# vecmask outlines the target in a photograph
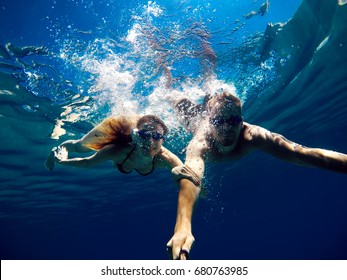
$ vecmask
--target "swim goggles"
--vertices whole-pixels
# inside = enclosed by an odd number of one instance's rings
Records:
[[[216,126],[220,126],[225,124],[229,124],[233,126],[239,125],[242,121],[243,119],[242,117],[237,115],[234,115],[227,119],[223,119],[222,117],[218,116],[210,119],[209,121],[212,125]]]
[[[160,139],[164,139],[164,137],[161,133],[157,131],[152,131],[143,129],[141,130],[134,130],[138,135],[139,136],[143,139],[147,140],[147,139],[151,138],[156,141],[159,141]]]

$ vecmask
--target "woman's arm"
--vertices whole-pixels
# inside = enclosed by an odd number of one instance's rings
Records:
[[[55,162],[57,162],[57,158],[56,155],[64,149],[67,153],[72,152],[81,153],[85,153],[93,151],[93,150],[83,145],[83,143],[81,139],[77,139],[79,140],[68,140],[62,143],[58,146],[53,148],[47,157],[45,163],[46,168],[51,172],[54,168]]]
[[[68,152],[85,153],[87,153],[95,150],[93,150],[83,145],[83,137],[82,139],[74,140],[68,140],[60,144],[58,147],[65,147]]]
[[[55,156],[56,162],[61,165],[77,167],[82,168],[88,168],[108,160],[114,159],[115,148],[116,147],[112,144],[105,146],[92,155],[88,157],[80,158],[74,158],[68,159],[67,156],[67,151],[62,150],[59,154],[59,151]]]
[[[162,147],[162,150],[158,157],[158,159],[155,163],[155,167],[162,167],[168,169],[170,169],[174,180],[175,180],[178,184],[181,179],[187,179],[197,186],[200,186],[201,182],[201,181],[198,177],[188,166],[184,165],[182,161],[174,154],[166,148]]]
[[[306,147],[291,141],[279,134],[271,132],[259,126],[252,126],[246,134],[246,138],[248,137],[250,142],[254,148],[260,149],[274,156],[287,161],[301,165],[308,166],[312,166],[330,170],[333,171],[343,173],[347,173],[347,155],[333,151],[317,148],[312,148]]]
[[[175,167],[178,166],[183,165],[183,162],[174,154],[170,151],[164,147],[163,148],[162,146],[161,151],[158,155],[157,159],[154,164],[155,164],[155,167],[170,169],[170,170]]]

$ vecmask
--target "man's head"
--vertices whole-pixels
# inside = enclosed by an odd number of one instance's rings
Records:
[[[242,105],[240,99],[228,92],[225,91],[217,94],[210,99],[207,104],[207,109],[209,117],[209,121],[212,133],[216,140],[220,143],[225,146],[229,146],[234,144],[237,140],[239,136],[242,126]]]
[[[216,114],[220,113],[221,109],[226,109],[231,112],[235,115],[237,115],[241,116],[242,114],[242,106],[241,102],[239,98],[226,91],[225,91],[221,93],[218,93],[214,96],[210,98],[207,104],[207,109],[210,115],[212,114]]]

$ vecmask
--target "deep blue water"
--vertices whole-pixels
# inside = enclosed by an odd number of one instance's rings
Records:
[[[150,177],[118,174],[108,162],[88,170],[58,166],[51,174],[42,166],[46,156],[52,147],[67,139],[79,138],[97,122],[110,115],[125,112],[150,112],[160,115],[169,125],[172,131],[166,145],[184,159],[184,148],[191,136],[182,132],[166,100],[157,60],[164,55],[176,80],[174,86],[194,99],[201,100],[203,70],[201,63],[202,40],[210,43],[217,56],[214,83],[215,88],[233,86],[242,100],[246,121],[282,134],[294,141],[310,147],[319,147],[347,153],[347,40],[347,5],[338,5],[336,0],[270,1],[268,13],[246,19],[245,15],[260,8],[263,2],[251,0],[107,1],[89,1],[77,0],[51,1],[1,1],[0,6],[0,183],[0,259],[167,259],[165,248],[173,233],[176,210],[177,188],[167,171],[158,170]],[[193,231],[196,241],[191,253],[191,259],[347,259],[347,175],[313,168],[306,168],[290,164],[261,153],[254,153],[239,161],[208,165],[205,183],[208,189],[207,198],[201,198],[194,216]],[[17,51],[26,46],[32,46],[27,53]],[[279,29],[268,24],[283,23]]]

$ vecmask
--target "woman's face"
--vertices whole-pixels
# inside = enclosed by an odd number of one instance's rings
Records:
[[[159,125],[147,124],[145,124],[138,127],[136,132],[138,136],[139,140],[139,143],[138,143],[141,147],[144,153],[147,153],[153,156],[159,153],[161,149],[162,145],[164,141],[164,134],[163,136],[164,131],[162,127]]]

